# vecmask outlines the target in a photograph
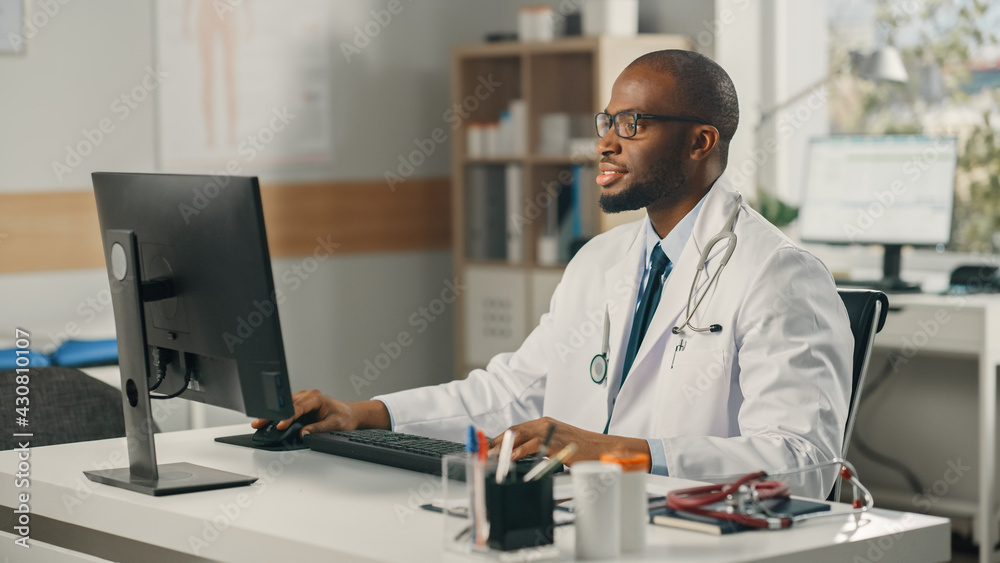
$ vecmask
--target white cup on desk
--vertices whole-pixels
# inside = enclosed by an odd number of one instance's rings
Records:
[[[576,559],[610,559],[618,557],[621,551],[620,536],[620,485],[622,470],[619,465],[594,461],[576,462],[570,469],[572,481],[575,519]]]

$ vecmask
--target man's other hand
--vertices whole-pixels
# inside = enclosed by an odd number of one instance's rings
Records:
[[[550,425],[556,426],[549,444],[547,456],[551,458],[571,443],[576,444],[576,452],[565,461],[568,466],[578,461],[598,460],[602,453],[613,451],[634,451],[649,454],[649,447],[646,439],[614,436],[584,430],[547,417],[512,426],[514,446],[511,459],[516,460],[538,452],[548,432]],[[503,435],[491,439],[491,454],[498,455]]]

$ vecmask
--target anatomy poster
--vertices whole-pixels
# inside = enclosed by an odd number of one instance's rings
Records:
[[[164,78],[158,90],[158,122],[160,166],[169,171],[226,169],[252,170],[263,164],[332,160],[330,80],[327,47],[329,3],[324,0],[292,0],[279,2],[244,0],[157,0],[156,5],[156,50],[157,70]]]

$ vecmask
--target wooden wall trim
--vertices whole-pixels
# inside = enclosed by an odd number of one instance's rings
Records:
[[[448,178],[411,179],[391,192],[382,180],[334,182],[262,184],[261,191],[271,257],[275,258],[313,254],[320,239],[340,245],[335,253],[341,254],[448,249],[451,245],[451,202]],[[96,268],[104,268],[95,201],[91,190],[0,194],[0,274],[8,273]]]

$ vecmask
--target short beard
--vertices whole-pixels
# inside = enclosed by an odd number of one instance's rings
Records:
[[[600,193],[599,205],[604,212],[610,214],[641,209],[656,203],[662,203],[675,198],[683,191],[682,189],[687,183],[686,175],[681,171],[678,159],[663,158],[657,161],[649,172],[647,180],[635,183],[616,194]]]

